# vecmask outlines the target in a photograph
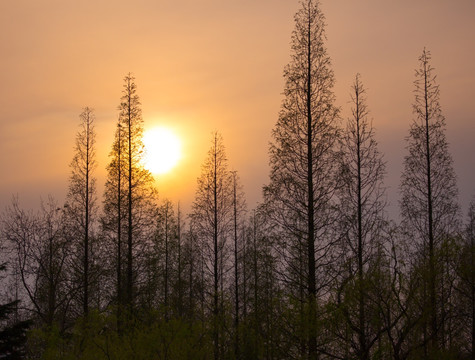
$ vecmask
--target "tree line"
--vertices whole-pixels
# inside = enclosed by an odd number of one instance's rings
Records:
[[[303,0],[296,16],[291,41],[291,60],[284,70],[284,97],[269,147],[270,167],[269,183],[263,188],[263,202],[253,209],[248,209],[238,172],[231,171],[221,133],[213,132],[207,157],[202,166],[190,215],[185,216],[179,205],[159,197],[151,173],[143,167],[143,119],[135,79],[130,73],[125,77],[102,201],[96,189],[95,111],[87,107],[82,111],[71,164],[68,192],[64,205],[49,197],[37,213],[22,209],[16,198],[1,216],[2,251],[8,261],[3,265],[6,302],[0,308],[0,357],[11,359],[449,359],[474,358],[475,300],[474,270],[475,200],[471,204],[466,221],[461,214],[455,173],[445,134],[446,124],[439,102],[439,90],[429,50],[424,49],[417,63],[414,84],[413,118],[406,140],[406,153],[400,185],[400,222],[389,218],[386,210],[385,163],[375,138],[375,129],[369,117],[366,90],[358,73],[351,88],[351,116],[343,122],[333,94],[334,76],[325,44],[325,19],[317,0]]]

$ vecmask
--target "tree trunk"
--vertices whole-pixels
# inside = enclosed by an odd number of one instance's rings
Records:
[[[89,282],[89,195],[89,170],[90,142],[90,138],[89,117],[86,124],[87,127],[86,132],[86,181],[85,185],[86,189],[85,204],[85,219],[84,260],[84,291],[83,308],[84,316],[87,317],[89,309],[89,296],[88,292]]]
[[[169,291],[168,287],[169,277],[168,271],[169,263],[169,255],[168,246],[169,248],[168,239],[168,201],[165,206],[165,261],[165,267],[164,282],[165,292],[164,296],[165,316],[167,322],[168,320],[168,309],[169,303],[168,299]]]
[[[121,149],[121,125],[119,122],[118,127],[118,166],[117,164],[118,172],[117,197],[117,209],[118,213],[117,222],[117,326],[119,334],[121,333],[122,323],[121,325],[122,313],[122,305],[123,301],[122,296],[122,270],[121,266],[122,262],[121,245],[121,215],[122,217],[121,210]]]
[[[133,160],[132,153],[132,130],[131,97],[130,90],[128,96],[128,238],[127,271],[127,295],[129,315],[133,314],[132,313],[134,295],[133,297],[133,263],[132,265],[133,258],[132,254],[133,236],[132,232],[133,228],[132,213],[132,202],[133,198],[132,193],[132,164]],[[128,87],[130,87],[130,79],[128,79]]]
[[[430,336],[431,348],[435,350],[438,348],[438,344],[437,333],[438,329],[437,318],[437,311],[435,269],[434,246],[433,223],[433,216],[432,181],[430,149],[429,130],[429,110],[428,97],[427,62],[424,62],[424,89],[425,111],[426,143],[427,182],[428,217],[429,245],[429,280],[430,322],[431,332]]]
[[[365,326],[366,326],[364,306],[365,302],[365,295],[363,274],[364,276],[363,267],[363,246],[362,223],[362,203],[361,192],[362,188],[361,173],[361,152],[360,145],[361,147],[360,129],[359,94],[359,85],[358,82],[355,86],[356,114],[357,140],[357,198],[358,236],[358,281],[359,311],[359,343],[360,359],[364,360],[368,358],[368,350],[366,347],[367,344]]]
[[[239,304],[238,281],[238,258],[237,219],[237,193],[236,174],[234,171],[233,176],[233,200],[234,234],[234,261],[235,293],[235,320],[234,324],[235,330],[235,348],[234,346],[235,354],[235,358],[240,360],[239,347]]]
[[[308,304],[309,308],[308,337],[308,356],[309,360],[317,359],[317,340],[316,317],[316,279],[315,256],[314,201],[313,166],[313,155],[312,102],[311,96],[312,94],[312,64],[311,53],[312,49],[311,28],[310,16],[309,15],[308,28],[308,33],[307,76],[307,102],[306,106],[307,114],[307,180],[308,190],[307,213],[308,236],[307,241],[308,263]]]
[[[217,139],[215,134],[214,143],[214,162],[213,185],[213,194],[214,200],[213,204],[214,216],[214,222],[213,226],[214,234],[213,238],[214,244],[214,301],[213,307],[214,323],[214,359],[217,360],[219,359],[219,340],[218,317],[219,313],[218,308],[218,288],[219,284],[218,280],[218,215],[217,188]]]

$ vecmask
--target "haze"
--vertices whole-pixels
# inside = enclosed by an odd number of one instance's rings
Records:
[[[69,169],[81,108],[89,106],[95,109],[96,119],[99,195],[102,191],[124,77],[129,71],[135,75],[146,129],[159,125],[169,127],[182,139],[184,156],[174,171],[158,178],[157,184],[160,197],[182,202],[185,209],[189,209],[194,196],[196,180],[210,144],[211,132],[217,130],[223,134],[230,166],[239,172],[251,208],[260,198],[262,185],[268,182],[268,142],[279,111],[284,82],[281,74],[289,59],[293,16],[299,6],[296,0],[201,0],[169,1],[143,0],[132,3],[125,1],[20,0],[1,2],[0,7],[0,60],[2,79],[0,90],[0,209],[4,208],[16,193],[24,207],[37,207],[41,198],[51,193],[61,202],[66,194]],[[321,5],[326,17],[327,48],[332,59],[336,80],[335,93],[344,119],[348,115],[350,86],[357,71],[368,89],[368,104],[380,147],[388,164],[387,186],[392,210],[397,212],[398,187],[405,149],[405,140],[412,117],[413,82],[417,59],[425,46],[430,50],[441,91],[441,106],[447,125],[447,134],[459,181],[460,198],[464,215],[469,200],[475,193],[475,161],[474,157],[475,113],[475,4],[472,0],[438,1],[323,0]]]

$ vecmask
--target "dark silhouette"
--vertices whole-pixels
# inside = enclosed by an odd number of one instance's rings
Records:
[[[338,109],[333,105],[335,97],[332,91],[334,80],[329,57],[324,46],[324,17],[316,0],[302,1],[301,8],[295,16],[295,29],[292,35],[292,59],[285,69],[284,76],[286,83],[284,92],[285,98],[282,104],[279,119],[273,131],[273,141],[270,148],[271,166],[270,183],[265,190],[266,201],[275,209],[275,223],[284,229],[292,229],[289,235],[297,241],[305,240],[303,253],[291,256],[304,256],[305,270],[300,281],[305,281],[305,296],[299,301],[304,301],[307,314],[303,316],[305,323],[301,325],[306,329],[308,359],[317,359],[318,348],[317,301],[318,291],[324,288],[326,280],[317,278],[317,261],[325,257],[324,253],[329,250],[326,233],[331,222],[330,205],[335,187],[333,175],[334,171],[334,149],[338,135],[337,127]]]
[[[438,290],[451,285],[443,275],[443,267],[436,264],[445,262],[439,255],[449,234],[457,234],[459,221],[459,207],[457,201],[458,189],[445,134],[445,122],[439,103],[439,88],[436,84],[433,69],[430,64],[430,54],[425,48],[419,59],[419,67],[416,71],[414,112],[415,118],[407,138],[409,154],[405,158],[401,184],[402,198],[400,203],[404,229],[409,231],[410,237],[417,241],[414,250],[422,262],[421,272],[423,288],[423,297],[421,306],[424,320],[422,341],[425,357],[434,356],[440,350],[444,350],[446,341],[442,339],[447,315],[445,307],[450,299]]]

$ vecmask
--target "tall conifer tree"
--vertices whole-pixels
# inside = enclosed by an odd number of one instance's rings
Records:
[[[348,346],[353,349],[354,355],[361,359],[367,359],[371,357],[371,348],[382,334],[382,329],[378,328],[376,310],[369,298],[370,292],[376,293],[378,290],[373,287],[374,282],[369,280],[371,271],[375,270],[372,265],[378,256],[378,252],[383,242],[383,233],[386,221],[384,212],[385,200],[385,190],[383,186],[383,180],[385,173],[385,166],[381,154],[378,150],[373,126],[368,117],[369,111],[366,102],[366,92],[358,73],[352,87],[352,115],[348,120],[345,132],[342,137],[339,177],[340,183],[338,194],[340,202],[338,217],[342,242],[341,265],[339,290],[345,293],[343,304],[339,304],[342,308],[348,326],[352,331],[353,336],[349,336],[346,340]]]
[[[444,286],[438,264],[437,256],[443,241],[456,231],[459,220],[459,206],[457,200],[458,192],[452,158],[449,151],[445,133],[445,121],[439,102],[440,93],[433,67],[430,64],[430,52],[424,49],[419,59],[419,67],[415,73],[415,101],[413,105],[414,118],[407,141],[408,154],[404,160],[404,170],[401,181],[402,198],[400,203],[403,226],[411,239],[415,239],[417,256],[421,263],[423,287],[423,310],[427,321],[424,325],[423,338],[425,357],[440,348],[442,343],[439,338],[439,331],[442,326],[445,302],[438,289]]]
[[[91,273],[91,236],[97,210],[96,199],[96,180],[93,175],[96,166],[95,153],[95,138],[94,123],[95,117],[92,109],[86,107],[80,115],[81,123],[81,128],[76,137],[75,153],[70,166],[71,170],[71,174],[69,184],[69,189],[66,202],[66,213],[71,225],[71,235],[79,246],[74,246],[73,250],[76,254],[74,262],[79,259],[80,264],[74,264],[73,268],[79,268],[82,279],[82,296],[83,314],[87,315],[89,310]]]
[[[306,351],[309,359],[317,358],[318,341],[317,318],[317,302],[318,292],[326,285],[323,277],[317,278],[322,262],[330,248],[328,244],[329,226],[333,218],[330,205],[335,189],[333,173],[335,169],[334,150],[338,134],[336,123],[338,116],[338,110],[334,105],[335,98],[333,93],[334,77],[327,51],[324,45],[325,37],[325,26],[324,17],[317,0],[303,0],[300,9],[295,16],[295,28],[292,34],[291,50],[291,60],[284,70],[285,85],[284,98],[278,120],[272,132],[273,140],[270,147],[270,162],[271,168],[270,183],[265,190],[266,199],[274,210],[273,219],[288,235],[288,241],[299,242],[304,252],[291,251],[289,258],[301,257],[304,268],[297,285],[305,288],[304,299],[308,313],[303,327],[306,334]]]
[[[223,315],[222,293],[221,288],[224,281],[227,253],[226,239],[231,229],[232,213],[232,178],[228,168],[222,136],[217,132],[213,134],[212,144],[198,180],[198,185],[191,215],[194,229],[202,239],[206,265],[208,272],[211,276],[212,288],[210,292],[212,296],[213,336],[214,352],[214,360],[222,358],[222,337],[224,336],[222,323]]]
[[[135,300],[136,280],[138,275],[136,270],[139,252],[137,246],[146,246],[146,239],[151,237],[156,209],[156,191],[153,177],[149,171],[144,168],[143,164],[144,146],[142,141],[143,131],[143,122],[139,99],[136,88],[135,78],[129,73],[124,79],[119,115],[114,143],[110,155],[111,161],[108,167],[108,176],[106,184],[104,204],[104,224],[117,245],[117,256],[115,260],[117,275],[117,301],[120,308],[121,304],[127,305],[128,311],[132,311]],[[123,263],[125,263],[125,274],[123,274]],[[125,249],[125,254],[121,251]]]

